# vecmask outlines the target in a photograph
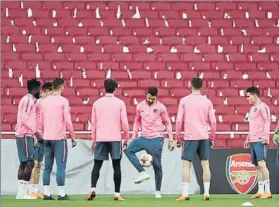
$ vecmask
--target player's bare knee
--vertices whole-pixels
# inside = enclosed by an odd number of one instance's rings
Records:
[[[266,167],[266,162],[263,160],[259,161],[258,162],[258,167],[261,171],[262,170],[268,167]]]
[[[183,168],[190,168],[191,162],[192,161],[184,160],[183,161]]]
[[[35,161],[34,166],[34,168],[36,168],[40,167],[40,163],[37,161]]]
[[[209,167],[209,161],[207,160],[202,160],[201,163],[202,168],[204,169],[208,169]]]

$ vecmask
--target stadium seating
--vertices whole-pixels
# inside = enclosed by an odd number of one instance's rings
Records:
[[[272,119],[272,129],[274,129],[279,110],[278,104],[279,86],[279,2],[162,2],[39,2],[2,2],[1,43],[2,60],[1,71],[1,109],[2,131],[14,131],[18,101],[26,91],[26,80],[35,77],[43,81],[52,80],[56,77],[63,77],[68,84],[64,94],[70,100],[75,130],[80,131],[90,130],[91,104],[104,93],[102,85],[105,77],[115,78],[121,85],[116,94],[126,102],[129,120],[131,127],[134,120],[135,104],[144,98],[144,91],[147,86],[158,86],[160,99],[167,107],[174,124],[180,97],[189,93],[189,81],[194,76],[204,77],[204,92],[212,101],[215,107],[218,121],[218,132],[247,131],[248,125],[244,118],[249,109],[245,95],[245,89],[252,85],[259,86],[265,102],[271,107]],[[234,135],[234,139],[228,135],[218,135],[217,147],[243,147],[243,135]]]

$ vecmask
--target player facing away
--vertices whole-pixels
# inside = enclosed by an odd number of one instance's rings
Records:
[[[18,156],[20,163],[18,171],[18,190],[17,194],[16,199],[37,199],[29,195],[28,194],[29,183],[34,165],[34,142],[36,142],[34,135],[36,131],[36,113],[34,103],[35,99],[40,97],[40,87],[41,83],[35,79],[27,80],[27,88],[28,92],[20,101],[18,106],[17,121],[15,132],[17,149],[18,153]]]
[[[111,79],[105,79],[104,84],[106,95],[100,98],[93,104],[92,109],[92,150],[94,153],[94,165],[91,174],[91,189],[87,198],[87,200],[93,200],[96,195],[96,187],[99,177],[100,170],[102,166],[104,160],[108,160],[110,154],[114,171],[113,179],[114,178],[115,189],[114,200],[125,200],[120,196],[121,176],[121,165],[122,151],[121,132],[121,128],[123,131],[125,140],[124,145],[126,145],[129,137],[129,128],[125,102],[114,96],[115,91],[118,86],[117,82]]]
[[[40,123],[40,102],[52,92],[52,84],[51,82],[47,82],[42,85],[41,96],[40,98],[35,100],[36,116],[36,122],[37,126],[35,135],[40,138],[36,144],[35,147],[34,156],[35,164],[32,173],[29,188],[29,195],[39,198],[43,198],[43,196],[39,191],[39,181],[40,177],[41,163],[43,159],[44,155],[44,142],[41,135],[42,135],[42,130],[41,132],[39,121]]]
[[[144,169],[135,153],[144,150],[153,157],[153,165],[155,176],[155,186],[156,184],[155,198],[161,198],[161,187],[163,174],[162,170],[161,159],[164,141],[164,124],[166,128],[169,135],[169,149],[173,150],[175,146],[173,139],[171,122],[166,108],[163,104],[158,101],[157,98],[158,91],[156,87],[148,87],[146,95],[146,99],[138,104],[136,108],[136,115],[134,124],[133,129],[132,140],[124,151],[124,152],[130,161],[132,163],[139,173],[138,178],[134,182],[138,184],[150,178],[150,176]],[[137,138],[136,139],[140,125],[142,130],[142,136]]]
[[[271,121],[270,114],[270,109],[265,103],[260,100],[260,90],[255,87],[250,87],[246,90],[247,96],[247,100],[252,106],[250,110],[248,119],[249,123],[249,133],[243,146],[248,149],[250,145],[251,160],[253,164],[255,164],[257,170],[258,186],[258,192],[251,198],[271,198],[272,196],[270,190],[270,186],[269,171],[266,165],[267,154],[269,147],[269,138]]]
[[[50,193],[50,187],[49,189],[50,179],[50,175],[53,167],[54,157],[56,162],[57,167],[56,176],[56,180],[58,188],[58,200],[71,200],[65,193],[65,175],[68,152],[66,129],[69,131],[72,142],[72,147],[76,146],[75,137],[73,126],[71,119],[69,101],[64,97],[60,95],[63,93],[64,87],[64,80],[60,78],[56,78],[52,84],[53,91],[51,95],[47,96],[40,104],[40,126],[42,130],[42,135],[44,139],[45,153],[45,167],[43,173],[44,200],[54,200]]]
[[[273,136],[273,142],[277,147],[277,152],[276,156],[275,163],[278,169],[279,167],[279,144],[278,146],[279,140],[279,119],[277,123],[276,129]]]
[[[203,86],[202,79],[198,78],[193,78],[191,82],[191,87],[192,93],[189,95],[181,99],[178,110],[176,122],[176,138],[178,141],[178,146],[182,145],[182,154],[181,158],[183,162],[182,177],[182,184],[183,186],[182,193],[177,200],[181,201],[184,200],[189,200],[189,193],[190,171],[191,164],[194,159],[196,154],[198,155],[200,160],[203,171],[204,200],[209,200],[209,191],[210,187],[211,173],[209,164],[210,154],[210,148],[214,146],[214,141],[216,129],[216,119],[214,110],[212,102],[208,98],[201,94],[202,84]],[[184,130],[184,138],[181,138],[180,133],[183,126]],[[208,129],[210,125],[211,133],[209,137]]]

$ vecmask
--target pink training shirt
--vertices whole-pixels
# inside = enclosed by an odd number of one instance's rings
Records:
[[[73,124],[72,124],[70,111],[69,102],[66,98],[58,94],[52,94],[42,100],[40,104],[40,126],[42,130],[42,133],[44,140],[58,140],[65,139],[66,137],[66,128],[69,132],[71,136],[72,133],[74,136]],[[70,137],[73,138],[75,137]]]
[[[40,106],[41,108],[40,104],[42,100],[42,98],[35,100],[36,117],[36,132],[40,132],[38,133],[42,134],[42,131],[40,123]]]
[[[34,102],[35,100],[34,96],[28,93],[29,94],[24,95],[20,101],[18,106],[17,121],[16,129],[15,133],[16,137],[33,136],[35,136],[34,135],[36,131],[36,110],[34,106]]]
[[[100,142],[106,142],[121,141],[121,128],[123,131],[125,140],[129,140],[129,128],[125,102],[116,97],[112,94],[108,93],[103,97],[99,98],[92,106],[92,115],[91,119],[92,127],[92,132],[91,136],[93,141]]]
[[[249,115],[248,122],[249,120],[249,134],[248,138],[249,142],[257,142],[261,141],[260,138],[265,139],[269,142],[269,138],[271,122],[270,113],[270,109],[264,102],[260,101],[259,101],[253,105],[250,110]]]
[[[176,132],[177,140],[180,136],[180,133],[184,122],[184,140],[202,140],[209,139],[214,140],[215,136],[216,128],[216,119],[214,110],[212,102],[207,98],[203,95],[199,93],[193,93],[181,99],[179,106],[178,111],[176,122]],[[211,133],[210,138],[208,133],[209,125],[211,129]]]
[[[279,130],[279,120],[278,120],[276,128],[276,130]]]
[[[163,104],[158,101],[157,101],[151,105],[147,104],[146,100],[144,100],[137,105],[136,110],[136,115],[134,124],[133,128],[133,132],[132,139],[137,137],[137,135],[140,125],[142,129],[142,136],[146,138],[151,138],[149,139],[160,137],[164,137],[164,126],[165,124],[169,137],[172,133],[172,127],[170,119],[166,108]]]

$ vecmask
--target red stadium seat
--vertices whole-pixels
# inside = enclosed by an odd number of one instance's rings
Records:
[[[278,68],[278,24],[279,2],[261,2],[256,3],[236,2],[76,2],[25,2],[22,9],[20,3],[12,3],[6,2],[2,4],[2,63],[1,68],[2,124],[2,131],[10,131],[14,129],[18,103],[21,98],[26,92],[26,80],[38,76],[42,82],[49,81],[61,76],[65,79],[65,90],[63,95],[69,99],[73,118],[75,130],[88,130],[87,122],[90,118],[93,102],[105,93],[103,83],[106,76],[116,79],[120,85],[115,95],[126,102],[129,122],[131,129],[134,119],[136,106],[134,102],[139,102],[145,99],[146,87],[155,86],[159,89],[159,100],[166,105],[170,116],[176,116],[180,99],[190,93],[190,80],[194,77],[200,76],[204,79],[203,92],[212,102],[216,111],[217,119],[222,118],[222,122],[218,122],[217,131],[248,131],[248,123],[243,120],[251,106],[247,103],[245,90],[252,85],[261,87],[262,100],[271,107],[271,114],[279,117],[279,112],[277,100],[279,95],[278,84],[279,73]],[[221,139],[216,142],[216,147],[222,147],[243,148],[242,140],[230,138],[226,135],[217,135]],[[121,18],[114,16],[119,4],[121,8]],[[137,6],[140,12],[140,18],[133,18]],[[100,18],[93,12],[96,8],[100,8]],[[32,9],[32,18],[28,17],[27,8]],[[74,19],[72,12],[76,7],[78,11]],[[56,10],[56,18],[52,16],[52,10]],[[9,8],[8,16],[4,11]],[[272,123],[272,131],[274,128],[276,123]],[[249,18],[245,17],[249,12]]]

